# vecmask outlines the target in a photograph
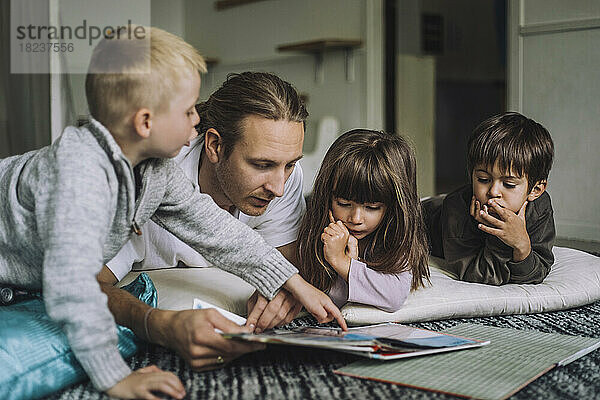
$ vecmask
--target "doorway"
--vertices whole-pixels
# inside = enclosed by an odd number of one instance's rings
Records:
[[[432,60],[433,65],[431,77],[415,76],[423,82],[423,88],[430,79],[429,86],[433,87],[433,98],[430,105],[432,111],[422,115],[432,115],[433,132],[408,132],[417,136],[417,156],[424,160],[423,154],[434,152],[430,163],[433,176],[425,177],[431,180],[433,188],[429,194],[447,193],[469,182],[466,169],[466,149],[468,138],[475,127],[486,118],[506,111],[506,53],[507,1],[503,0],[484,1],[476,0],[391,0],[386,5],[386,12],[393,12],[394,19],[386,14],[386,40],[390,41],[389,34],[394,35],[396,54],[389,56],[390,45],[386,45],[386,70],[402,74],[403,70],[398,68],[398,59],[408,56]],[[393,132],[404,127],[394,125],[400,112],[397,107],[386,107],[386,129]],[[396,88],[395,82],[406,80],[405,76],[392,76],[387,72],[386,77],[388,98],[392,96],[390,88]],[[419,149],[419,136],[432,134],[433,146],[427,149]],[[393,95],[396,101],[407,95],[396,90]],[[405,106],[401,101],[399,107]]]

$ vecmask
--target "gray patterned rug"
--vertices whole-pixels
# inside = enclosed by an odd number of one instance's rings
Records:
[[[360,358],[356,356],[329,351],[277,346],[273,346],[264,351],[247,355],[218,370],[200,373],[192,371],[180,357],[159,346],[149,345],[142,347],[139,353],[130,359],[131,368],[136,369],[146,365],[155,364],[160,368],[176,373],[185,385],[188,399],[227,399],[231,400],[246,399],[409,399],[449,399],[455,397],[394,385],[336,375],[332,371]],[[600,301],[590,305],[574,309],[549,313],[451,320],[414,324],[416,326],[434,330],[440,330],[465,322],[527,330],[593,337],[600,337]],[[516,399],[589,399],[600,398],[600,351],[596,351],[566,366],[554,369],[536,380],[512,397]],[[53,395],[48,399],[103,399],[108,397],[97,391],[87,382],[73,386]],[[305,317],[294,322],[295,326],[315,323],[311,317]]]
[[[338,352],[281,346],[272,346],[261,352],[250,354],[238,359],[221,369],[207,372],[193,372],[178,355],[158,346],[144,345],[138,353],[129,360],[133,370],[151,364],[176,373],[185,385],[188,399],[242,400],[249,399],[324,399],[328,400],[359,399],[452,399],[452,396],[390,384],[336,375],[332,371],[361,358]],[[600,337],[600,301],[592,304],[574,309],[548,313],[451,320],[414,324],[414,326],[435,330],[441,330],[464,322],[526,330],[592,337]],[[566,366],[554,369],[539,378],[514,395],[511,399],[600,399],[600,349]],[[94,389],[90,382],[75,385],[53,395],[47,399],[104,399],[108,397]],[[292,327],[316,323],[310,316],[293,321]]]

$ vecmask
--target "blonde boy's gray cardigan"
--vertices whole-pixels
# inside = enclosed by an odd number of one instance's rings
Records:
[[[217,206],[210,196],[201,194],[171,159],[150,159],[143,162],[134,171],[112,136],[99,122],[93,121],[83,128],[68,127],[51,146],[0,161],[0,283],[42,290],[46,309],[50,317],[62,326],[74,353],[95,386],[101,391],[110,388],[132,372],[117,350],[117,337],[114,319],[107,306],[107,300],[96,280],[96,275],[105,263],[112,258],[131,235],[134,225],[141,226],[150,218],[202,254],[215,265],[239,276],[254,286],[267,298],[272,298],[279,287],[297,271],[279,252],[265,243],[261,236]]]

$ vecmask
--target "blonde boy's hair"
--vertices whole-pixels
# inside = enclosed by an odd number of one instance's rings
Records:
[[[86,94],[89,110],[92,116],[111,131],[121,128],[132,114],[141,108],[147,108],[155,112],[168,111],[170,100],[185,82],[182,81],[194,72],[206,73],[206,65],[202,56],[189,44],[179,37],[158,28],[150,27],[131,26],[124,27],[111,38],[104,38],[94,49],[86,78]]]

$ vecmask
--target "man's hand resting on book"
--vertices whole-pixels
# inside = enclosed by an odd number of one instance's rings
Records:
[[[176,351],[183,358],[195,369],[209,369],[216,368],[233,359],[243,354],[254,351],[264,349],[264,345],[257,343],[250,343],[238,342],[224,339],[215,329],[228,333],[251,332],[251,329],[237,325],[226,318],[214,309],[173,311],[169,310],[155,309],[148,313],[148,305],[144,303],[126,291],[114,286],[117,282],[116,278],[105,265],[97,277],[103,291],[107,294],[109,307],[114,316],[117,323],[129,327],[139,337],[144,338],[148,341]]]
[[[194,368],[199,370],[216,368],[248,352],[264,349],[265,345],[258,343],[247,343],[224,339],[215,329],[228,333],[252,332],[253,328],[240,326],[230,321],[214,309],[188,310],[178,311],[155,309],[149,313],[147,305],[127,292],[115,286],[117,279],[105,265],[97,277],[103,291],[107,294],[109,307],[117,323],[129,327],[138,336],[167,348],[174,350]],[[339,310],[327,295],[306,282],[300,275],[294,274],[283,287],[291,295],[321,322],[328,322],[335,318],[343,328],[348,329]]]
[[[207,370],[217,368],[230,361],[246,353],[264,349],[265,344],[240,342],[225,339],[214,329],[218,329],[226,333],[233,333],[252,332],[250,328],[237,325],[226,318],[215,309],[170,311],[164,310],[150,314],[150,324],[158,330],[150,332],[153,341],[174,350],[196,370]]]

